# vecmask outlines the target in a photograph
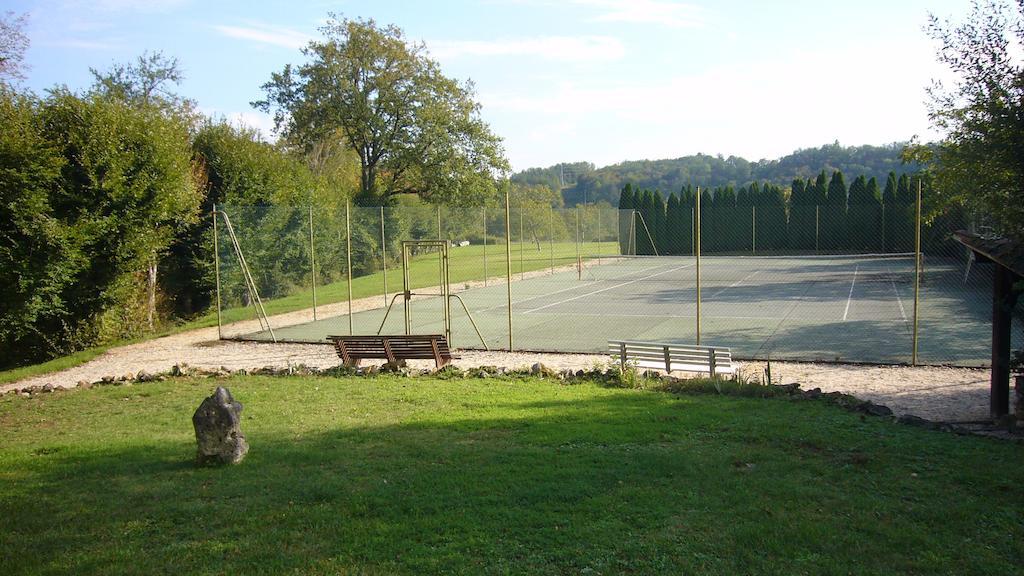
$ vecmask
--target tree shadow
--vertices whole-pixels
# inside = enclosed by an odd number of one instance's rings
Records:
[[[551,399],[454,404],[447,415],[423,408],[401,422],[385,425],[347,425],[340,421],[310,432],[294,414],[277,413],[246,421],[252,450],[241,466],[195,469],[188,460],[194,448],[186,433],[177,440],[87,449],[69,447],[12,463],[0,510],[11,522],[1,536],[4,573],[285,573],[561,573],[594,570],[600,572],[771,572],[823,568],[837,562],[885,572],[895,557],[906,554],[927,569],[928,559],[913,549],[939,550],[981,520],[973,511],[949,519],[939,502],[927,503],[956,484],[995,507],[1011,491],[1024,498],[1019,447],[937,434],[861,418],[824,404],[659,394],[614,389],[582,400],[568,386]],[[1015,550],[1012,537],[1001,546],[964,544],[961,568]],[[912,470],[945,469],[935,478],[911,479]],[[879,524],[876,510],[887,510],[887,521]],[[795,558],[818,558],[802,565]],[[235,395],[246,400],[241,384]]]

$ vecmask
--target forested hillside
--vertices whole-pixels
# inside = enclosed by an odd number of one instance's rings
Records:
[[[528,169],[513,175],[512,181],[526,184],[541,184],[562,190],[566,206],[604,201],[614,205],[618,202],[619,193],[627,182],[642,189],[660,190],[667,194],[690,184],[708,188],[731,186],[737,188],[756,181],[787,187],[794,178],[811,179],[822,170],[858,174],[884,182],[890,171],[915,172],[917,165],[902,165],[900,158],[904,143],[875,146],[868,145],[846,147],[834,143],[815,148],[799,150],[779,159],[753,162],[737,156],[722,157],[700,154],[673,159],[628,161],[600,168],[583,162]]]

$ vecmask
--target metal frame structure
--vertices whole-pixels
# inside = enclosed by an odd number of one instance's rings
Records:
[[[250,300],[256,311],[257,319],[260,323],[261,329],[268,331],[274,343],[277,341],[256,285],[242,251],[229,216],[225,211],[218,210],[215,204],[212,210],[214,243],[216,290],[218,321],[218,333],[221,329],[221,319],[220,315],[221,307],[220,279],[219,252],[219,244],[217,222],[218,214],[222,217],[234,252],[238,261],[247,290],[250,295]]]
[[[435,294],[413,292],[410,274],[410,263],[413,250],[417,248],[436,249],[438,254],[439,288],[442,304],[442,319],[445,337],[451,343],[451,299],[456,299],[462,307],[470,321],[485,350],[489,348],[468,308],[460,296],[451,292],[449,264],[449,250],[450,244],[448,240],[409,240],[401,242],[402,252],[403,284],[403,291],[394,295],[389,304],[377,333],[381,334],[395,302],[401,296],[403,300],[404,332],[407,336],[412,334],[412,296],[435,296]]]

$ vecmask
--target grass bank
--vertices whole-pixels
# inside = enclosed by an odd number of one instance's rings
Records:
[[[0,574],[302,573],[307,574],[622,574],[985,574],[1013,572],[1024,555],[1024,528],[1017,504],[1024,500],[1024,448],[1015,444],[920,430],[854,414],[823,403],[668,393],[532,379],[341,378],[236,376],[227,380],[193,379],[0,399],[0,519]],[[191,413],[216,384],[225,384],[244,405],[243,426],[253,449],[242,465],[219,469],[195,469]]]

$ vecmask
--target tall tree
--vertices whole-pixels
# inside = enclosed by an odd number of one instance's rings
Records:
[[[666,208],[664,199],[659,190],[655,190],[653,194],[653,213],[652,217],[653,223],[655,245],[657,249],[656,253],[661,254],[666,253]]]
[[[0,16],[0,84],[21,80],[25,78],[25,71],[24,56],[29,46],[29,40],[24,31],[28,20],[28,14],[17,16],[14,12],[8,11]]]
[[[791,191],[787,239],[790,248],[797,250],[808,251],[814,250],[815,244],[816,208],[811,197],[812,195],[813,182],[797,178],[791,183]]]
[[[999,232],[1024,240],[1024,131],[1024,66],[1019,55],[1024,49],[1024,1],[987,0],[973,3],[971,12],[963,23],[944,22],[932,14],[928,27],[929,34],[938,44],[938,60],[949,68],[954,78],[950,86],[937,82],[930,91],[930,117],[935,127],[946,135],[937,148],[912,145],[908,159],[930,162],[936,183],[933,204],[936,212],[951,206],[965,206],[988,216]]]
[[[881,237],[881,200],[878,194],[877,182],[873,176],[870,182],[866,180],[864,175],[858,175],[851,184],[849,192],[848,221],[849,225],[848,236],[849,247],[853,250],[858,251],[879,250]]]
[[[822,247],[828,250],[837,251],[846,247],[847,224],[846,219],[847,189],[842,171],[833,171],[832,177],[829,182],[825,199],[825,204],[820,211],[820,224]]]
[[[635,248],[635,217],[633,213],[635,206],[633,187],[631,183],[626,183],[620,194],[618,206],[619,211],[618,222],[619,228],[620,250],[620,254],[630,254],[634,252]]]
[[[422,44],[408,42],[399,27],[378,25],[372,20],[350,20],[332,15],[321,31],[325,39],[310,42],[302,53],[308,61],[296,67],[288,65],[263,86],[267,98],[253,103],[258,109],[274,113],[276,129],[289,141],[307,147],[339,129],[359,156],[361,168],[359,202],[366,204],[387,203],[398,195],[413,194],[429,201],[481,202],[497,193],[495,179],[510,169],[499,140],[481,118],[471,82],[463,84],[443,75]]]

